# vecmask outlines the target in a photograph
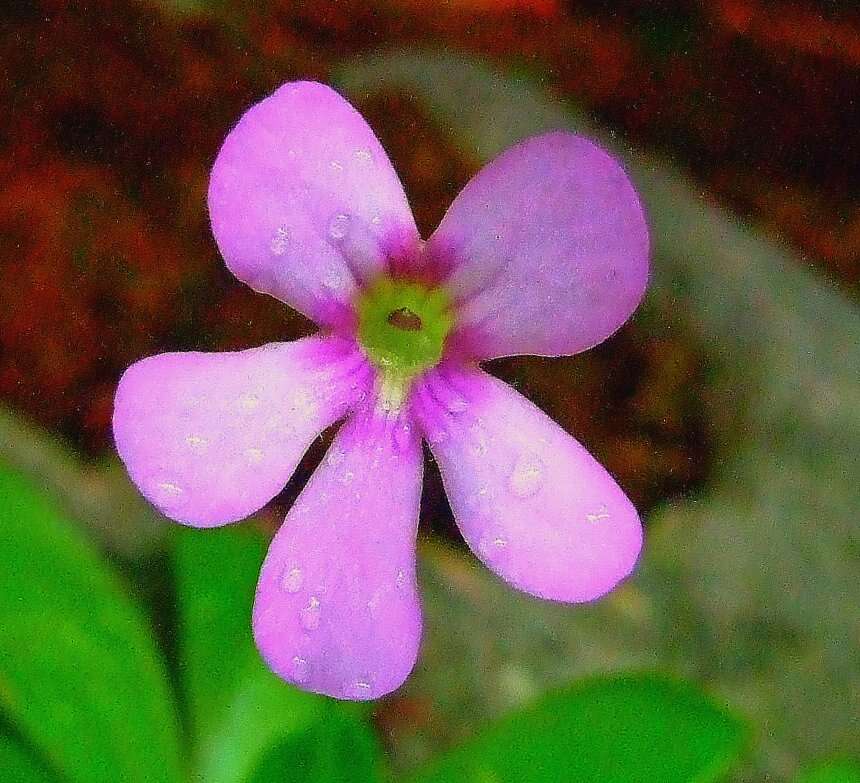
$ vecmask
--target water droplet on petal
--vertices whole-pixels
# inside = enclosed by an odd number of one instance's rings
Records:
[[[326,456],[326,462],[328,465],[333,467],[338,465],[343,459],[345,455],[345,451],[338,447],[332,446]]]
[[[488,560],[492,560],[508,547],[508,540],[503,536],[497,533],[490,533],[482,536],[479,541],[478,548],[479,554]]]
[[[490,493],[489,489],[486,485],[482,485],[473,493],[467,498],[468,505],[473,508],[479,508],[487,505],[490,498]]]
[[[264,453],[261,449],[252,447],[245,450],[245,455],[249,462],[256,464],[262,461]]]
[[[285,592],[293,594],[297,593],[302,587],[304,577],[302,571],[297,567],[289,567],[284,570],[281,581],[281,587]]]
[[[585,514],[588,521],[593,523],[608,519],[610,516],[607,509],[606,505],[601,505],[596,512]]]
[[[402,590],[406,586],[407,580],[406,570],[400,568],[397,572],[395,580],[395,584],[397,588]]]
[[[402,421],[396,425],[393,433],[395,445],[399,450],[404,450],[410,445],[412,434],[412,429],[410,423],[407,421]]]
[[[363,680],[358,680],[350,684],[346,690],[346,694],[349,698],[356,699],[367,699],[371,698],[372,684],[368,678]]]
[[[240,408],[246,411],[250,411],[256,409],[260,403],[260,399],[258,395],[253,393],[247,393],[240,397],[237,402]]]
[[[312,595],[307,606],[300,611],[300,620],[303,627],[308,631],[316,630],[319,626],[320,622],[320,600],[316,597]]]
[[[179,496],[183,491],[181,487],[173,482],[166,481],[157,483],[157,487],[163,496],[172,497]]]
[[[483,456],[487,454],[488,450],[487,440],[482,421],[479,420],[469,428],[472,440],[471,447],[472,452],[477,456]]]
[[[270,244],[271,252],[275,255],[279,256],[284,254],[287,250],[289,239],[289,233],[285,227],[279,227],[272,238]]]
[[[330,237],[335,240],[342,240],[347,234],[349,228],[350,216],[343,213],[338,213],[329,221],[328,232]]]
[[[197,453],[204,453],[209,442],[206,438],[193,435],[187,435],[185,441],[190,448]]]
[[[432,429],[428,428],[426,435],[428,442],[432,445],[439,445],[445,442],[448,438],[448,433],[442,426],[433,426]]]
[[[295,656],[292,661],[292,673],[294,681],[299,684],[303,684],[307,682],[310,674],[310,668],[307,659],[299,656]]]
[[[519,497],[528,497],[538,492],[543,485],[544,479],[545,464],[538,456],[532,453],[527,453],[519,457],[509,477],[508,485],[512,493]]]
[[[373,160],[373,155],[370,149],[361,148],[354,151],[354,157],[358,160],[362,161],[369,162]]]
[[[344,167],[340,162],[336,160],[332,160],[329,165],[332,170],[337,171],[343,171]]]
[[[337,291],[344,287],[345,277],[336,269],[329,269],[323,277],[323,285],[330,290]]]

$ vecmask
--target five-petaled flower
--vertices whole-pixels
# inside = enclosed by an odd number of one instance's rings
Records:
[[[422,629],[415,566],[415,540],[422,480],[422,440],[426,440],[438,464],[457,524],[470,548],[493,571],[514,586],[541,598],[572,602],[591,601],[610,590],[634,568],[643,538],[637,511],[607,472],[569,435],[513,389],[478,369],[481,361],[514,354],[567,355],[588,349],[608,337],[627,320],[643,296],[648,274],[648,236],[642,208],[628,177],[612,157],[584,138],[560,130],[528,139],[505,151],[467,184],[426,244],[420,238],[401,185],[381,145],[361,116],[333,90],[316,82],[289,83],[248,111],[229,134],[211,171],[208,203],[215,239],[230,269],[241,281],[294,307],[321,326],[314,337],[232,353],[168,353],[144,359],[126,370],[117,392],[113,427],[118,451],[141,492],[171,519],[200,528],[238,521],[259,509],[282,489],[311,442],[332,423],[347,420],[271,544],[259,580],[253,615],[253,632],[261,653],[276,674],[306,689],[348,699],[374,699],[400,686],[416,662]]]

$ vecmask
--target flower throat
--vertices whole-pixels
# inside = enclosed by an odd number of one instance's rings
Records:
[[[443,289],[429,287],[418,282],[380,278],[360,294],[356,307],[358,318],[358,339],[367,356],[379,372],[382,403],[386,408],[397,409],[405,399],[412,381],[418,375],[440,362],[452,323],[449,297]]]

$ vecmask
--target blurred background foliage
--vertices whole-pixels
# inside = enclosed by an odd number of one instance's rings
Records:
[[[0,9],[0,99],[7,111],[0,139],[0,558],[0,779],[14,781],[360,781],[390,778],[420,781],[845,781],[860,780],[855,760],[860,742],[860,616],[857,446],[860,441],[860,317],[856,303],[860,264],[860,17],[854,4],[808,0],[764,4],[756,0],[573,2],[557,0],[339,0],[238,2],[12,2]],[[343,705],[294,691],[264,670],[249,638],[250,601],[266,541],[321,453],[323,437],[279,499],[256,519],[229,530],[197,533],[169,527],[138,497],[112,455],[109,426],[113,389],[125,365],[165,349],[232,349],[299,336],[310,329],[300,316],[234,282],[217,255],[204,210],[208,168],[225,133],[249,104],[294,77],[335,83],[364,112],[396,163],[425,236],[479,165],[514,140],[549,127],[568,127],[602,140],[624,158],[649,210],[654,238],[654,280],[643,309],[614,338],[582,356],[556,360],[524,358],[494,362],[494,370],[528,394],[608,465],[647,516],[648,544],[637,576],[598,605],[551,606],[514,593],[480,569],[460,544],[434,468],[428,471],[422,515],[422,574],[427,632],[417,671],[402,690],[371,708]]]

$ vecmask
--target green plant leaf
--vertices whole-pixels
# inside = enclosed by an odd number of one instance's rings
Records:
[[[242,783],[260,779],[261,772],[288,764],[292,754],[295,764],[309,764],[327,774],[324,762],[328,755],[343,752],[338,744],[327,749],[319,742],[342,742],[367,756],[367,728],[354,710],[289,686],[266,669],[253,643],[250,627],[252,603],[257,579],[266,548],[264,538],[249,525],[220,530],[179,532],[174,555],[180,614],[180,660],[197,749],[196,762],[199,778],[207,783]]]
[[[860,766],[850,760],[829,760],[809,767],[802,771],[795,780],[795,783],[860,783]]]
[[[372,783],[379,780],[379,767],[380,753],[377,740],[368,723],[341,710],[331,714],[327,719],[317,722],[313,728],[300,735],[289,736],[280,744],[273,747],[263,758],[248,783],[268,783],[272,781],[298,778],[304,783]]]
[[[265,538],[245,526],[203,531],[183,529],[177,531],[174,553],[174,564],[179,612],[179,648],[181,671],[194,735],[198,740],[209,736],[223,723],[224,713],[235,696],[240,678],[247,675],[253,651],[250,633],[250,615],[257,577],[265,552]]]
[[[555,783],[563,780],[600,783],[705,783],[718,779],[741,752],[746,734],[741,723],[690,686],[646,675],[593,679],[555,693],[489,727],[475,739],[457,748],[428,770],[415,776],[414,783],[473,780],[489,783]]]
[[[0,628],[0,706],[47,761],[70,781],[82,783],[111,783],[118,780],[172,783],[180,779],[180,758],[176,716],[163,666],[144,618],[98,551],[57,510],[49,500],[17,473],[0,468],[0,562]]]
[[[54,779],[45,771],[39,765],[29,752],[19,744],[7,737],[0,736],[0,773],[2,780],[17,783],[51,783]]]

